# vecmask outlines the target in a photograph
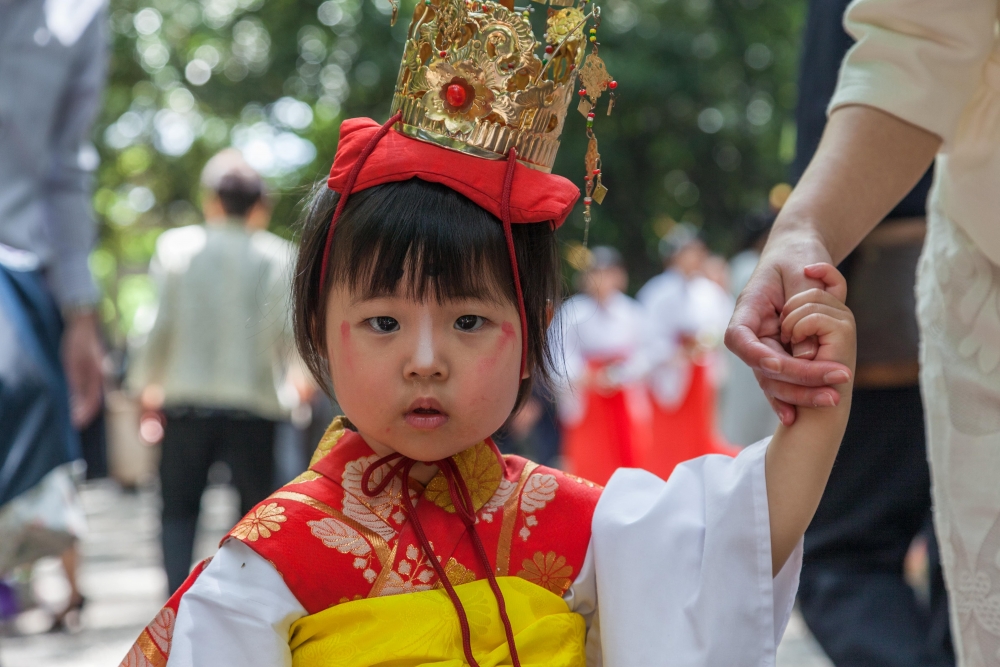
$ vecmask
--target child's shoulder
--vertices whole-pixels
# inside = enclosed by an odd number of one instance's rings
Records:
[[[521,468],[521,493],[522,503],[532,504],[534,498],[544,496],[553,502],[558,498],[563,504],[572,505],[573,509],[582,510],[589,508],[591,514],[603,490],[601,485],[561,470],[538,464],[518,456],[508,455],[503,457],[508,466]]]

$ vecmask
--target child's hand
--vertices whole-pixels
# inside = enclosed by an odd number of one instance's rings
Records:
[[[856,356],[856,327],[853,315],[845,304],[847,287],[845,277],[830,264],[823,263],[808,266],[803,271],[808,278],[820,280],[824,283],[825,289],[816,288],[797,294],[786,302],[781,317],[781,337],[784,344],[795,345],[813,336],[818,340],[819,347],[814,359],[824,361],[836,361],[854,369]],[[824,404],[815,407],[830,407],[830,394],[821,394],[819,401]],[[849,384],[837,388],[842,398],[844,391],[849,391]]]
[[[812,518],[821,498],[847,425],[851,401],[851,381],[837,386],[836,396],[828,392],[820,392],[815,408],[800,408],[799,418],[790,426],[779,426],[768,448],[765,469],[770,520],[773,573],[777,574],[803,535]],[[782,313],[781,334],[784,345],[794,344],[813,336],[818,340],[817,360],[840,362],[854,371],[856,355],[856,328],[853,316],[844,303],[846,296],[846,280],[832,265],[823,263],[809,266],[804,271],[806,276],[823,282],[825,289],[813,289],[796,295],[788,300]]]

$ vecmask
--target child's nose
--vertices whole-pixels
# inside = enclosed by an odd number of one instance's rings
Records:
[[[408,362],[405,372],[406,376],[413,379],[424,378],[441,378],[445,376],[447,371],[438,348],[438,342],[434,335],[432,318],[426,314],[421,320],[413,352]]]

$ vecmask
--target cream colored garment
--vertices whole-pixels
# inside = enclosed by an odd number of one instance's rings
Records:
[[[918,311],[922,339],[921,368],[936,524],[951,602],[953,638],[961,667],[1000,665],[1000,371],[1000,160],[1000,42],[997,37],[998,0],[856,0],[846,12],[845,27],[858,41],[845,60],[831,109],[852,103],[873,106],[940,135],[944,142],[936,164],[936,180],[929,199],[929,232],[919,270]]]
[[[293,245],[264,230],[248,234],[240,223],[197,225],[170,230],[160,236],[149,272],[158,290],[158,305],[153,322],[130,375],[130,384],[137,390],[151,383],[163,386],[166,406],[190,406],[246,410],[263,417],[278,419],[288,413],[278,394],[294,348],[291,324],[289,290]]]
[[[922,331],[921,376],[928,427],[927,438],[932,471],[936,525],[949,593],[954,639],[961,667],[985,667],[1000,664],[1000,532],[1000,267],[988,261],[965,233],[935,209],[929,216],[929,233],[918,274],[918,315]]]
[[[996,217],[1000,207],[1000,41],[996,36],[998,0],[855,0],[845,14],[845,27],[858,41],[844,60],[838,88],[830,103],[830,110],[853,103],[876,107],[940,136],[945,141],[937,161],[937,179],[930,199],[948,218],[964,230],[985,255],[1000,265],[1000,222]]]

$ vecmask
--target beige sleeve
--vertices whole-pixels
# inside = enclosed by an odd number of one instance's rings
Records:
[[[964,109],[980,81],[982,67],[994,47],[998,0],[853,0],[844,17],[845,29],[858,41],[844,59],[837,89],[828,108],[831,112],[841,106],[859,104],[877,108],[938,135],[947,143],[952,138]]]

